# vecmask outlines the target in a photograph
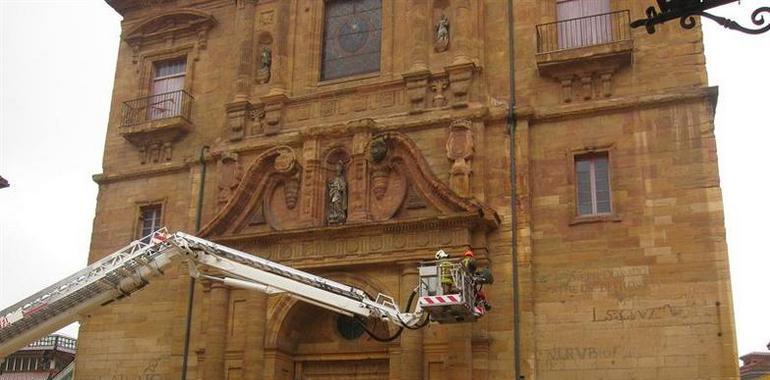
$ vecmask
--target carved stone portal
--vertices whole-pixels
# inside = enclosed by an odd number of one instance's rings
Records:
[[[339,161],[336,165],[334,177],[330,179],[327,185],[327,198],[328,202],[327,217],[327,223],[331,225],[336,224],[344,224],[347,218],[347,183],[343,173],[344,169],[344,165],[342,161]]]

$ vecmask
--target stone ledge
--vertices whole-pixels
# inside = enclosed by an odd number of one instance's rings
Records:
[[[670,89],[659,93],[623,97],[614,99],[598,100],[593,102],[540,107],[526,106],[516,106],[516,114],[518,119],[541,122],[546,121],[554,121],[567,118],[582,117],[588,117],[600,114],[622,111],[631,108],[647,108],[672,103],[678,103],[691,102],[704,99],[711,102],[713,111],[716,107],[718,95],[718,86],[707,87],[676,89]]]

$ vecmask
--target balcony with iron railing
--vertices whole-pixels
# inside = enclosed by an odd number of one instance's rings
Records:
[[[192,127],[191,112],[194,99],[189,93],[183,90],[178,90],[170,92],[148,96],[130,100],[123,103],[120,131],[121,135],[132,143],[139,145],[144,145],[151,141],[171,142],[188,133]]]
[[[561,82],[565,89],[564,101],[569,102],[572,98],[569,89],[571,78],[579,78],[585,83],[591,82],[593,77],[603,77],[602,93],[606,96],[610,95],[610,77],[621,68],[632,63],[633,41],[630,25],[630,12],[626,10],[618,11],[564,20],[538,25],[536,29],[537,45],[536,58],[539,74],[553,78]],[[591,91],[584,91],[583,97],[587,99],[592,97]]]
[[[614,43],[615,42],[631,40],[630,17],[628,10],[612,12],[542,24],[537,26],[537,54],[550,53],[559,51]]]

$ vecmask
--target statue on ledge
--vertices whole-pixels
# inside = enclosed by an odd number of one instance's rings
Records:
[[[342,224],[346,221],[347,215],[347,186],[343,171],[344,169],[342,160],[336,164],[336,171],[335,176],[328,181],[327,186],[327,197],[328,201],[327,222],[329,225]]]

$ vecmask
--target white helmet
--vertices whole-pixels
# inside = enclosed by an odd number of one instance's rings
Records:
[[[448,258],[448,254],[442,249],[441,249],[437,251],[435,256],[436,260],[439,260],[443,259]]]

